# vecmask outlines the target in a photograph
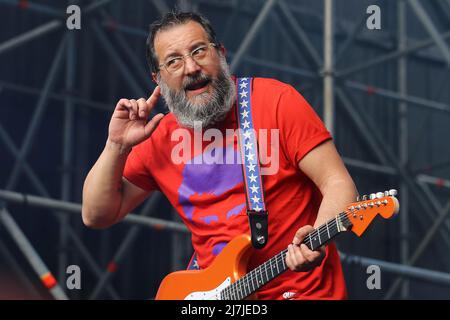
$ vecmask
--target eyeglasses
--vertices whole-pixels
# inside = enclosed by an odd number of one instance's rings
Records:
[[[210,57],[212,47],[217,47],[217,45],[213,43],[208,43],[210,44],[200,46],[196,48],[189,53],[185,55],[176,57],[172,57],[159,66],[160,69],[164,67],[169,74],[175,74],[179,73],[182,69],[184,65],[186,57],[190,57],[199,65],[205,65]]]

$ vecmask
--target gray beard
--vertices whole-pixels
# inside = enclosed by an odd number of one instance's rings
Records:
[[[184,127],[191,128],[198,127],[199,123],[204,128],[208,128],[224,119],[232,107],[236,98],[236,90],[234,82],[231,77],[229,67],[224,56],[220,56],[220,71],[216,79],[211,78],[203,74],[193,77],[187,78],[184,82],[181,90],[172,90],[161,78],[158,73],[158,83],[161,89],[161,93],[169,109],[175,116],[179,124]],[[199,80],[210,80],[211,90],[211,94],[207,92],[202,93],[192,98],[191,100],[187,97],[185,89],[189,84]],[[205,97],[209,97],[209,99],[205,101]]]

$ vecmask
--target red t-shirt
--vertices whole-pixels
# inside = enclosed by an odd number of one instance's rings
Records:
[[[202,142],[200,147],[194,147],[194,129],[186,129],[174,139],[172,134],[181,129],[172,113],[164,117],[151,137],[133,148],[126,162],[124,177],[141,188],[149,191],[157,189],[164,193],[192,233],[192,244],[197,253],[200,269],[209,266],[216,256],[230,240],[241,234],[250,234],[246,209],[241,163],[226,160],[226,154],[232,152],[239,156],[237,141],[214,145],[214,153],[209,141]],[[260,145],[259,129],[267,129],[268,155],[271,155],[271,129],[279,129],[279,150],[278,169],[276,173],[262,176],[266,206],[269,213],[269,241],[263,250],[257,250],[250,260],[249,270],[261,264],[286,248],[300,227],[314,224],[322,197],[315,185],[298,167],[299,161],[315,147],[331,137],[316,113],[301,95],[291,86],[272,79],[253,78],[251,102],[253,123]],[[341,299],[346,297],[345,281],[335,245],[332,243],[326,247],[326,255],[321,265],[310,272],[294,272],[287,270],[258,291],[259,299],[318,299],[322,298]],[[226,137],[226,129],[237,129],[235,105],[223,121],[214,127]],[[224,161],[201,161],[206,149],[209,154],[213,154]],[[181,155],[193,160],[174,163],[174,155]],[[181,141],[190,141],[190,147],[180,151]],[[261,167],[269,167],[270,163]]]

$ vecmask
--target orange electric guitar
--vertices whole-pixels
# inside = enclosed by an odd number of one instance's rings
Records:
[[[226,246],[209,267],[203,270],[194,270],[174,272],[165,277],[160,285],[156,296],[156,300],[241,300],[249,297],[264,285],[288,269],[285,262],[287,248],[261,265],[248,272],[247,264],[250,257],[251,241],[249,235],[243,235],[235,238]],[[384,218],[389,218],[399,211],[399,201],[394,197],[397,193],[395,189],[370,195],[369,199],[365,196],[359,201],[350,204],[345,211],[313,231],[305,237],[302,243],[306,244],[310,249],[314,250],[325,244],[342,232],[350,230],[360,237],[376,216],[380,215]]]

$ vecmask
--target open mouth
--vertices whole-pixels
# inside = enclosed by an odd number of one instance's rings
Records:
[[[186,85],[186,90],[190,91],[194,91],[202,89],[206,87],[210,82],[210,80],[206,80],[208,79],[204,80],[201,80],[193,83],[187,86]]]

